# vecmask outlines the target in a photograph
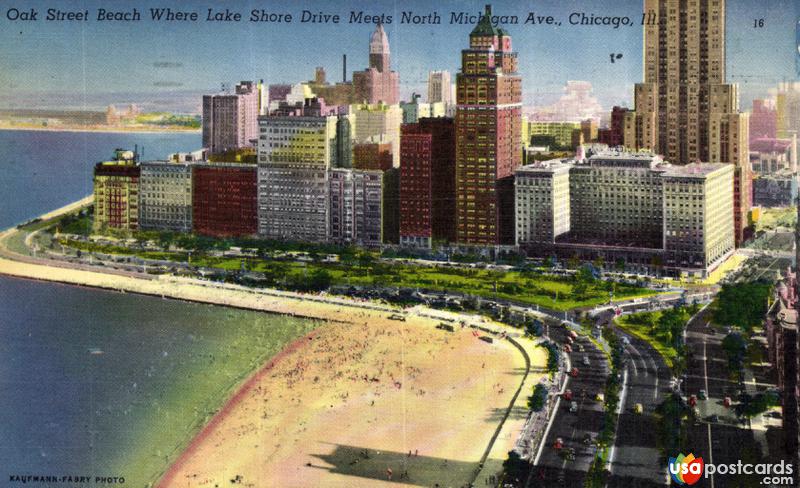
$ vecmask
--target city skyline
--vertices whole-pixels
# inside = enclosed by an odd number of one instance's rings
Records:
[[[197,113],[196,94],[217,91],[223,82],[230,86],[242,79],[264,79],[266,83],[295,83],[313,78],[315,66],[324,66],[331,81],[341,81],[341,55],[347,54],[348,78],[368,66],[367,42],[375,24],[347,24],[350,9],[309,1],[290,8],[273,9],[294,15],[292,24],[247,22],[249,11],[262,5],[249,4],[231,9],[242,12],[244,19],[240,24],[164,22],[149,21],[148,8],[165,7],[151,2],[137,7],[144,19],[139,22],[99,22],[93,19],[78,23],[10,21],[4,8],[0,22],[9,27],[0,34],[0,55],[11,69],[0,72],[0,82],[7,88],[0,97],[0,107],[99,108],[111,103],[142,103],[151,108]],[[524,57],[518,70],[523,78],[523,105],[544,106],[558,99],[567,80],[586,80],[594,85],[594,93],[606,110],[615,104],[633,106],[632,86],[642,80],[642,29],[640,24],[643,2],[630,0],[585,6],[576,1],[523,8],[507,1],[494,4],[495,15],[517,15],[520,24],[504,24],[514,32],[515,45]],[[778,13],[791,11],[792,3],[787,0],[773,0],[768,8],[740,0],[727,3],[727,82],[739,84],[743,109],[749,109],[752,98],[764,97],[777,82],[794,78],[794,17]],[[449,23],[449,12],[479,13],[484,2],[451,2],[435,9],[442,17],[442,25],[399,24],[400,12],[410,10],[421,14],[433,11],[420,2],[410,1],[401,6],[384,1],[366,12],[393,15],[393,23],[384,25],[392,47],[392,69],[400,74],[400,99],[408,100],[412,92],[426,93],[427,76],[430,70],[448,70],[453,77],[457,71],[458,40],[474,26]],[[631,17],[634,25],[585,27],[566,25],[571,12]],[[342,24],[298,23],[303,10],[339,13]],[[537,15],[552,15],[565,24],[560,27],[523,24],[530,9]],[[315,52],[292,53],[293,46],[300,37],[329,48]],[[17,9],[34,8],[44,11],[51,6],[35,0],[14,5]],[[181,7],[199,12],[201,20],[210,5],[192,1]],[[103,8],[97,1],[78,3],[72,10]],[[607,37],[605,43],[584,43],[586,35]],[[130,70],[130,76],[107,76],[117,70]],[[612,63],[608,57],[612,51],[624,55]],[[764,18],[765,28],[753,27],[754,20]],[[453,35],[441,36],[442,29]],[[437,43],[428,42],[436,34]],[[137,43],[127,42],[136,35]]]

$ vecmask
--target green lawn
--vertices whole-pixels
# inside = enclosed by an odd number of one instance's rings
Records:
[[[531,305],[538,305],[561,311],[607,303],[609,299],[609,292],[613,289],[615,300],[619,300],[656,295],[655,291],[649,289],[600,281],[595,282],[579,297],[573,291],[573,278],[553,276],[534,271],[499,271],[476,268],[452,268],[388,263],[372,260],[335,263],[312,262],[278,261],[267,258],[230,258],[196,255],[191,258],[191,264],[198,267],[215,268],[233,271],[243,269],[267,273],[275,281],[269,285],[278,287],[287,283],[301,283],[316,271],[323,270],[330,274],[332,285],[375,286],[392,286],[439,291],[448,291],[484,297],[510,300]],[[139,251],[119,246],[64,240],[65,244],[81,250],[115,254],[136,255],[144,258],[179,261],[187,260],[186,254],[150,251]]]
[[[645,312],[618,317],[615,321],[617,326],[632,335],[649,343],[663,358],[668,367],[672,368],[676,359],[678,358],[678,353],[675,348],[668,344],[663,336],[658,335],[654,327],[646,322],[655,324],[662,315],[662,311],[656,311],[652,312]],[[644,320],[648,318],[652,320]]]

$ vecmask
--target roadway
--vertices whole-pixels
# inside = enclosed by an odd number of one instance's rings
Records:
[[[595,399],[597,393],[603,393],[609,373],[609,367],[605,354],[601,351],[586,337],[580,335],[575,341],[570,358],[573,367],[580,369],[577,377],[569,377],[566,388],[572,391],[574,400],[578,406],[577,412],[570,412],[570,402],[562,399],[549,432],[544,442],[542,453],[533,469],[533,473],[529,485],[535,487],[568,487],[583,486],[588,471],[594,459],[597,447],[592,443],[584,443],[584,439],[588,434],[594,441],[602,427],[604,405]],[[551,339],[563,347],[567,331],[563,326],[550,327]],[[559,438],[563,440],[563,449],[574,449],[574,460],[565,460],[553,446]],[[589,359],[589,366],[584,366],[583,358]],[[583,348],[581,352],[578,345]]]
[[[741,387],[737,381],[730,379],[726,355],[721,344],[725,334],[708,326],[712,312],[707,308],[696,315],[687,325],[686,340],[689,353],[686,373],[683,384],[683,390],[686,395],[698,395],[701,389],[706,391],[707,399],[697,401],[697,420],[686,422],[686,450],[702,457],[706,463],[725,464],[735,463],[740,460],[747,462],[756,462],[760,459],[766,462],[764,458],[768,453],[762,453],[752,431],[746,426],[738,422],[732,409],[724,407],[723,400],[727,395],[735,402]],[[738,486],[743,480],[739,477],[728,477],[716,475],[709,478],[707,487],[716,488],[724,488],[728,486]],[[711,415],[717,415],[718,419],[711,420]]]
[[[622,486],[632,488],[662,486],[667,483],[666,461],[659,450],[658,429],[655,414],[656,409],[671,392],[672,373],[659,354],[646,342],[616,329],[619,336],[627,338],[628,344],[624,345],[627,361],[625,365],[627,376],[626,388],[618,421],[614,445],[610,459],[611,476],[607,486],[613,487]],[[637,413],[633,410],[637,404],[642,404],[642,413]]]

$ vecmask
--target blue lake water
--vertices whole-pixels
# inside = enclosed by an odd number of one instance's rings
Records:
[[[202,146],[200,133],[181,134],[177,133],[112,133],[90,132],[22,131],[0,131],[0,229],[14,225],[89,195],[92,191],[92,170],[95,163],[111,158],[114,148],[132,149],[138,145],[143,160],[152,159],[163,159],[174,152],[195,150]]]
[[[240,358],[257,361],[278,352],[289,339],[303,335],[315,325],[310,321],[246,311],[0,276],[0,486],[5,486],[12,475],[53,475],[126,476],[126,486],[142,487],[166,466],[168,456],[188,433],[245,373],[252,368]],[[0,131],[0,228],[6,228],[91,194],[92,164],[110,157],[114,148],[144,147],[144,159],[164,158],[169,152],[193,150],[200,146],[200,134],[127,134],[19,131]]]

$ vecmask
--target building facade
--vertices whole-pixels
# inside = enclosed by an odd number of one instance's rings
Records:
[[[139,221],[142,230],[164,230],[187,233],[192,231],[192,163],[183,163],[164,161],[147,161],[141,163]]]
[[[789,138],[793,135],[800,137],[800,82],[783,82],[778,85],[776,97],[776,129],[778,138]]]
[[[353,73],[353,84],[356,100],[360,103],[374,104],[381,103],[392,105],[399,103],[399,76],[397,72],[391,70],[391,62],[388,38],[382,26],[379,22],[371,36],[369,46],[369,66],[366,70]]]
[[[515,175],[515,199],[516,231],[515,240],[517,245],[525,245],[531,243],[555,243],[557,238],[570,232],[570,173],[571,165],[558,160],[530,164],[519,168]]]
[[[236,85],[234,94],[203,95],[202,138],[203,144],[213,155],[252,146],[252,141],[257,138],[258,125],[257,121],[262,101],[260,85],[250,81],[244,81]]]
[[[240,163],[196,163],[192,168],[192,216],[194,233],[216,237],[231,237],[254,236],[257,231],[258,218],[257,191],[257,174],[256,165]]]
[[[93,185],[94,201],[94,211],[93,232],[100,233],[112,229],[124,231],[139,230],[140,170],[133,152],[117,149],[113,160],[97,163],[94,169]]]
[[[595,154],[584,160],[557,160],[535,163],[519,168],[515,174],[516,243],[530,255],[588,259],[602,258],[608,262],[623,262],[626,266],[677,275],[704,276],[730,256],[734,249],[732,219],[723,217],[733,209],[733,166],[719,163],[712,164],[670,165],[656,155],[608,151]]]
[[[416,123],[402,125],[401,130],[400,202],[400,245],[430,248],[434,240],[454,243],[456,239],[455,204],[455,127],[453,119],[447,118],[422,118]]]
[[[774,102],[764,99],[754,99],[752,111],[750,117],[750,126],[749,130],[750,144],[752,145],[753,141],[760,138],[777,138],[777,112]]]
[[[387,170],[393,168],[394,158],[392,144],[387,142],[365,142],[353,145],[353,162],[352,166],[354,169],[367,170]]]
[[[445,106],[452,104],[452,89],[450,71],[442,70],[444,71],[430,71],[428,75],[427,98],[428,104],[441,103]]]
[[[382,242],[383,226],[383,194],[383,171],[366,171],[346,169],[331,169],[329,179],[330,211],[330,240],[335,243],[342,244],[353,244],[361,246],[372,247],[380,246]]]
[[[765,138],[761,138],[753,140],[750,145],[750,159],[753,172],[759,175],[766,175],[788,171],[793,172],[797,171],[797,136],[792,134],[791,138],[785,139]]]
[[[512,51],[511,37],[503,30],[491,24],[491,6],[487,6],[484,14],[469,36],[470,47],[461,52],[461,69],[457,75],[456,142],[456,188],[457,242],[464,245],[493,246],[514,243],[513,208],[513,172],[521,163],[521,77],[517,75],[517,54]]]
[[[800,337],[798,337],[798,301],[797,274],[789,268],[775,289],[775,298],[766,315],[764,329],[767,337],[768,359],[777,376],[777,387],[782,393],[781,397],[783,446],[786,453],[796,457],[800,446],[800,414],[800,381],[798,363],[798,353],[800,349]]]
[[[753,195],[754,205],[766,207],[787,207],[792,206],[796,203],[798,195],[798,187],[796,174],[791,172],[785,172],[758,176],[753,179]]]
[[[575,140],[576,134],[581,132],[581,123],[576,122],[529,121],[529,134],[532,140],[532,145],[549,145],[553,149],[575,149],[577,140]],[[552,138],[552,144],[545,144],[549,138]]]
[[[644,11],[655,13],[658,21],[644,24],[644,81],[635,86],[635,112],[626,113],[626,123],[630,129],[626,133],[625,146],[634,149],[650,149],[662,155],[673,164],[686,164],[703,161],[728,163],[736,165],[733,214],[737,246],[747,237],[749,224],[748,217],[751,199],[748,141],[749,123],[748,114],[740,113],[738,87],[725,81],[725,0],[702,0],[695,2],[682,2],[678,0],[645,0]]]
[[[598,141],[612,147],[624,146],[625,138],[625,115],[629,110],[623,107],[614,106],[612,110],[608,128],[600,129],[598,131]]]
[[[307,108],[295,115],[272,115],[260,118],[260,131],[258,157],[258,235],[271,239],[325,242],[329,236],[329,188],[328,177],[332,159],[336,153],[337,115],[327,115],[307,104]]]
[[[392,152],[392,167],[399,167],[399,155],[400,126],[403,118],[402,111],[399,105],[389,105],[382,103],[377,104],[364,104],[351,106],[350,111],[354,126],[352,139],[354,145],[364,144],[385,143],[390,144]]]

